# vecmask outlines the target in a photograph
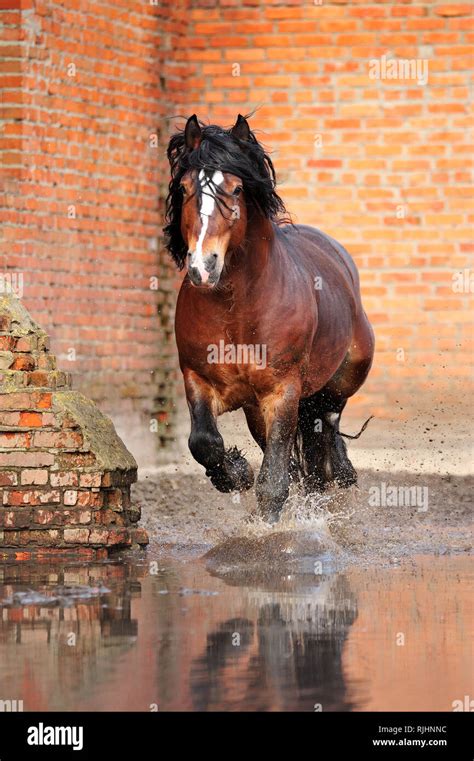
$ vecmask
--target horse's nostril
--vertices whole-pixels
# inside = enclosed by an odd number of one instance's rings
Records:
[[[197,285],[201,284],[202,280],[201,274],[197,268],[195,267],[189,267],[188,271],[191,281],[196,285]]]
[[[213,253],[212,256],[214,260],[217,260],[218,256],[218,254],[217,253]]]

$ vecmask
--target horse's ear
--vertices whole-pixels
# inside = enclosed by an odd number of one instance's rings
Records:
[[[231,130],[231,135],[236,138],[243,141],[248,141],[250,138],[250,128],[246,119],[240,113],[235,124]]]
[[[202,137],[201,129],[197,119],[196,114],[193,114],[187,121],[184,133],[185,139],[185,144],[188,150],[193,150],[199,147]]]

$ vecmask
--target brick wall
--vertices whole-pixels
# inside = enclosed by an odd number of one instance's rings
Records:
[[[230,0],[218,3],[202,0],[192,4],[187,38],[176,41],[175,60],[188,63],[184,100],[188,114],[196,112],[201,119],[231,125],[237,113],[259,108],[251,121],[263,142],[272,150],[281,192],[296,221],[312,224],[334,236],[350,250],[361,270],[365,306],[377,332],[376,362],[365,388],[349,405],[358,413],[371,411],[378,415],[393,415],[395,405],[408,415],[416,407],[459,398],[472,372],[470,289],[474,290],[472,263],[472,196],[469,160],[472,150],[472,116],[468,99],[474,35],[471,5],[430,2],[289,2]],[[370,78],[371,59],[427,59],[428,83],[422,86],[411,80]],[[459,272],[462,285],[453,282],[453,276]]]
[[[167,262],[161,250],[162,198],[166,175],[161,134],[172,107],[179,67],[170,61],[171,32],[180,36],[179,15],[171,2],[161,4],[95,1],[85,4],[77,0],[22,0],[20,13],[18,0],[4,0],[0,5],[1,43],[1,180],[5,193],[1,222],[5,223],[1,240],[0,273],[23,274],[23,298],[30,312],[50,331],[54,350],[63,365],[75,371],[79,386],[115,416],[119,428],[139,456],[153,455],[157,441],[164,445],[169,436],[166,424],[171,417],[175,367],[170,316],[175,296]],[[150,431],[150,418],[156,418],[160,424]]]
[[[163,151],[178,116],[196,112],[203,119],[231,125],[237,113],[259,108],[251,122],[273,154],[282,193],[296,220],[317,225],[344,243],[360,265],[366,306],[377,333],[377,355],[371,378],[352,406],[358,413],[392,414],[396,399],[405,410],[462,395],[470,372],[469,254],[471,239],[469,156],[471,119],[468,106],[469,46],[474,41],[469,5],[431,2],[273,2],[269,0],[198,0],[127,3],[29,0],[4,0],[0,1],[0,126],[1,183],[5,193],[1,213],[0,273],[23,274],[24,301],[33,314],[51,333],[53,348],[63,366],[74,370],[78,385],[114,415],[119,431],[141,462],[169,440],[177,378],[171,320],[177,282],[159,242],[167,170]],[[370,79],[370,60],[383,57],[429,60],[429,82],[423,86],[411,80]],[[464,274],[459,293],[453,290],[453,274]],[[150,417],[159,421],[150,431]]]

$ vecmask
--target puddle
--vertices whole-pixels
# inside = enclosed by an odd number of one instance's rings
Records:
[[[452,702],[473,694],[470,634],[472,623],[472,559],[466,555],[409,558],[392,567],[342,565],[330,552],[318,552],[320,537],[313,531],[304,531],[298,536],[283,530],[276,538],[246,537],[209,552],[205,558],[196,557],[197,552],[154,547],[146,554],[131,554],[121,561],[87,565],[4,565],[0,570],[0,700],[23,700],[24,710],[251,711],[452,710]]]
[[[255,516],[255,497],[252,491],[241,496],[218,494],[204,477],[177,473],[150,477],[133,488],[152,542],[146,553],[125,553],[113,561],[91,564],[5,564],[0,567],[0,700],[23,701],[24,711],[151,711],[451,711],[454,703],[473,695],[471,638],[472,632],[472,477],[360,471],[359,487],[305,498],[295,491],[287,502],[279,524],[269,526]],[[395,492],[424,498],[411,504],[389,505],[385,496]],[[376,503],[368,497],[374,493],[381,497]]]

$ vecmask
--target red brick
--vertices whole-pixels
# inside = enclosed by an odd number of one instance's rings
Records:
[[[106,492],[106,498],[107,504],[112,510],[121,511],[123,508],[123,497],[121,489],[111,489]]]
[[[467,16],[471,15],[472,11],[472,6],[468,4],[443,4],[435,8],[435,13],[440,16],[454,17],[459,16]]]
[[[57,511],[53,511],[45,509],[41,509],[33,511],[33,522],[38,524],[47,525],[60,522],[61,514],[58,515]]]
[[[15,356],[15,358],[12,367],[13,370],[29,371],[34,370],[35,366],[35,361],[34,357],[30,354],[19,354]]]
[[[107,544],[111,546],[119,545],[130,546],[131,542],[130,534],[128,529],[111,528],[108,532]]]
[[[26,427],[30,428],[37,427],[41,427],[43,422],[43,417],[41,413],[33,412],[20,412],[19,419],[19,425],[22,427]]]
[[[64,531],[64,539],[66,543],[75,543],[79,544],[88,543],[90,533],[89,529],[79,528],[69,529],[65,528]]]
[[[102,506],[104,501],[104,496],[103,492],[79,491],[78,494],[77,504],[81,507],[91,507],[98,508]]]
[[[112,510],[103,509],[98,511],[96,515],[96,521],[102,525],[106,525],[125,526],[125,519],[123,516]]]
[[[65,523],[73,525],[77,525],[79,524],[86,525],[91,523],[92,517],[92,512],[89,510],[63,510],[62,513]]]
[[[84,473],[80,475],[79,480],[79,485],[82,487],[101,487],[101,482],[102,472],[96,473]]]
[[[28,383],[30,386],[41,387],[47,387],[51,386],[51,378],[48,372],[38,370],[33,372],[29,373],[28,378]]]
[[[79,478],[78,474],[72,471],[55,472],[53,471],[50,476],[51,485],[56,487],[59,486],[77,486],[79,482]]]
[[[7,336],[1,335],[0,336],[0,351],[11,351],[14,347],[15,344],[15,340],[13,336],[5,335]]]
[[[19,433],[9,432],[0,432],[0,449],[9,449],[7,450],[18,448],[29,448],[31,441],[31,434],[28,432]]]
[[[22,410],[30,408],[31,398],[28,393],[0,393],[0,410]]]
[[[33,399],[34,403],[33,406],[35,406],[39,409],[48,409],[51,407],[52,397],[51,393],[43,393],[41,394],[34,394]]]
[[[29,467],[34,468],[51,466],[54,462],[54,458],[53,454],[46,452],[33,452],[18,452],[0,453],[0,468],[5,467]]]
[[[94,527],[90,531],[90,538],[89,540],[91,544],[109,544],[109,532],[107,529]]]
[[[42,490],[25,489],[23,490],[5,490],[3,497],[3,504],[8,505],[37,505],[55,503],[60,501],[60,493],[56,490]]]
[[[132,542],[140,545],[145,546],[149,544],[149,539],[146,530],[142,528],[134,528],[129,530],[130,535]]]
[[[21,485],[46,485],[48,481],[49,472],[45,469],[24,469],[21,473]]]
[[[76,505],[78,498],[78,494],[77,490],[68,489],[64,491],[63,498],[63,504],[68,506],[72,506]]]
[[[46,409],[51,407],[51,399],[52,397],[50,393],[45,393],[35,392],[31,393],[27,392],[16,392],[12,393],[0,393],[0,410],[14,410],[23,411],[37,408],[40,409]]]
[[[43,430],[34,433],[33,442],[33,446],[38,448],[77,449],[81,447],[83,442],[82,436],[80,433],[73,431],[65,430],[58,432],[51,432]]]
[[[0,412],[0,426],[10,427],[17,428],[20,424],[20,417],[21,413],[17,412]]]
[[[36,349],[36,340],[32,337],[22,337],[17,339],[15,349],[18,352],[26,352],[28,353]]]
[[[10,471],[0,471],[0,486],[13,486],[17,485],[18,481],[18,477],[16,472]]]
[[[19,509],[21,510],[0,510],[0,526],[9,529],[18,528],[22,529],[29,528],[32,519],[31,510]]]

